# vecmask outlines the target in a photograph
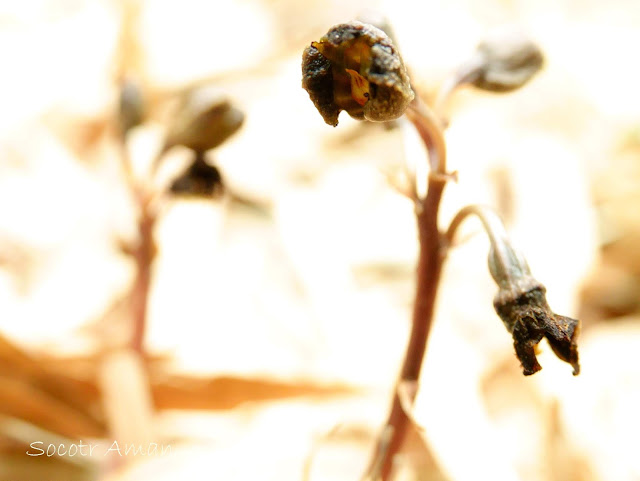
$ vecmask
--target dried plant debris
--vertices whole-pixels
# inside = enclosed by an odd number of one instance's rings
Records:
[[[302,71],[303,75],[302,85],[327,124],[337,127],[339,114],[343,109],[352,117],[359,120],[382,121],[394,120],[401,116],[414,97],[409,77],[399,53],[387,35],[381,29],[356,21],[334,26],[317,42],[312,42],[303,53]]]
[[[474,55],[466,63],[462,65],[457,74],[458,84],[469,83],[480,89],[495,92],[508,92],[518,89],[527,83],[544,66],[544,56],[538,46],[529,38],[519,31],[508,29],[495,32],[479,44]]]
[[[546,288],[531,276],[528,265],[521,255],[508,248],[507,250],[506,263],[498,261],[493,249],[488,259],[491,273],[500,288],[494,299],[494,308],[513,337],[516,354],[522,365],[524,375],[532,375],[542,369],[536,358],[535,348],[542,338],[546,337],[554,353],[562,360],[572,365],[574,375],[578,375],[580,371],[577,344],[580,324],[578,320],[556,314],[550,308],[546,299]]]

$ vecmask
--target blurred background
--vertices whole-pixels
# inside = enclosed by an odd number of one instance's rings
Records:
[[[526,255],[535,276],[546,285],[552,310],[582,319],[580,377],[541,345],[542,372],[525,379],[514,355],[511,339],[491,307],[495,288],[486,268],[487,241],[472,221],[447,261],[414,415],[422,429],[398,460],[397,479],[436,480],[640,480],[640,417],[640,94],[640,72],[632,49],[640,44],[640,7],[630,0],[597,1],[457,0],[449,1],[183,0],[26,0],[0,3],[0,56],[3,60],[0,119],[0,481],[192,479],[355,480],[361,477],[386,414],[409,331],[417,245],[412,205],[390,182],[406,163],[425,162],[419,140],[403,119],[390,125],[357,123],[343,114],[337,129],[326,126],[301,87],[301,51],[335,24],[378,12],[389,20],[406,64],[426,101],[433,101],[440,85],[491,29],[516,24],[537,41],[547,56],[544,70],[521,90],[504,96],[463,88],[447,106],[449,163],[460,179],[446,188],[442,225],[467,203],[491,204],[500,212],[514,241]],[[205,156],[223,180],[224,194],[196,196],[192,184],[174,184],[193,160],[190,149],[165,142],[175,128],[185,92],[209,86],[245,115],[240,129]],[[143,333],[144,343],[130,345],[131,332]],[[63,450],[82,444],[95,447],[72,454]],[[156,176],[149,174],[154,159],[161,159]],[[125,445],[142,447],[125,455]]]

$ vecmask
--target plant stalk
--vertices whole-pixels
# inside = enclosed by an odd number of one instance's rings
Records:
[[[147,312],[151,280],[151,268],[155,255],[156,249],[153,237],[153,233],[156,221],[156,215],[151,206],[150,200],[139,194],[140,218],[138,222],[139,242],[133,254],[136,270],[136,277],[132,288],[131,311],[133,322],[133,331],[131,341],[131,347],[140,354],[144,354],[144,337],[147,325]]]
[[[446,253],[447,243],[438,226],[438,215],[442,196],[447,179],[446,164],[446,148],[440,122],[430,109],[416,95],[416,99],[407,112],[407,116],[417,130],[428,151],[431,170],[429,177],[426,198],[416,201],[416,214],[419,242],[416,289],[412,320],[412,328],[398,382],[394,391],[392,405],[381,437],[378,441],[374,454],[364,478],[369,481],[390,480],[393,474],[394,459],[400,450],[408,430],[412,423],[399,394],[399,385],[406,383],[415,383],[419,380],[427,342],[432,323],[442,266]],[[415,398],[416,390],[411,390],[409,399],[411,406]]]
[[[480,220],[489,239],[491,246],[493,257],[499,265],[500,272],[505,279],[510,282],[514,282],[512,270],[513,260],[513,249],[510,243],[504,226],[500,218],[490,207],[479,205],[468,205],[460,210],[453,219],[445,235],[447,245],[452,245],[456,232],[461,223],[469,216],[474,215]]]

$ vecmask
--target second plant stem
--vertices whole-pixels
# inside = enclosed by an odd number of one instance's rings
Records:
[[[138,193],[138,202],[140,209],[140,216],[138,222],[138,243],[133,253],[136,270],[135,278],[131,294],[131,312],[133,323],[133,330],[131,342],[131,347],[140,354],[144,355],[144,338],[147,325],[147,312],[151,281],[151,269],[156,250],[153,235],[157,216],[152,207],[148,196]]]

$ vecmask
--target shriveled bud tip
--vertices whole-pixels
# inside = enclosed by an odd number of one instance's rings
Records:
[[[244,113],[233,106],[229,99],[215,88],[209,87],[193,89],[185,94],[181,100],[180,104],[169,128],[165,144],[167,148],[177,145],[182,145],[198,152],[203,152],[219,146],[238,130],[244,122]]]
[[[463,73],[468,82],[481,89],[494,92],[507,92],[515,90],[523,86],[543,67],[544,59],[542,52],[532,40],[519,31],[511,30],[501,30],[494,33],[479,44],[474,55],[467,64],[462,66],[461,71],[467,70]]]
[[[352,117],[359,120],[382,121],[394,120],[402,115],[414,97],[409,78],[401,58],[389,37],[382,31],[370,25],[355,21],[333,27],[318,42],[314,42],[303,52],[302,71],[303,76],[302,85],[327,124],[337,127],[339,114],[343,109]]]

